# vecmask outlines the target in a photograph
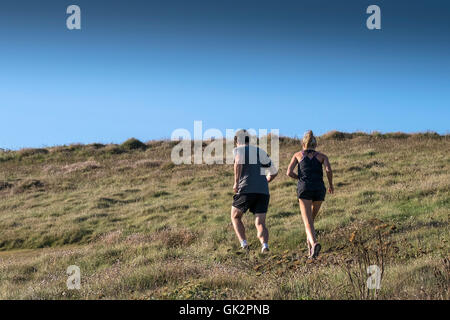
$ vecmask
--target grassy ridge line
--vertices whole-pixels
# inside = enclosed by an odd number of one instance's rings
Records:
[[[360,244],[374,251],[378,246],[375,235],[381,230],[383,234],[383,245],[390,249],[386,257],[386,271],[380,296],[384,298],[419,298],[448,299],[448,241],[450,144],[447,136],[428,134],[385,136],[333,134],[319,138],[319,149],[329,156],[335,173],[336,195],[327,197],[317,224],[324,251],[321,260],[311,263],[305,259],[304,234],[295,197],[295,182],[282,175],[271,186],[271,205],[267,222],[271,233],[272,256],[262,257],[254,252],[246,258],[235,254],[237,244],[229,222],[229,210],[232,193],[232,167],[227,165],[174,166],[170,161],[170,150],[175,143],[167,141],[152,141],[144,144],[132,139],[122,145],[77,145],[3,152],[0,156],[0,210],[0,298],[201,298],[276,298],[287,299],[310,298],[360,298],[358,290],[349,283],[348,270],[355,271],[359,260],[354,251]],[[280,137],[280,167],[283,174],[292,155],[299,147],[299,139]],[[65,270],[69,264],[79,265],[83,274],[82,291],[67,291]],[[246,214],[250,245],[258,247],[250,215]]]
[[[115,154],[118,154],[132,150],[140,149],[144,151],[147,147],[151,147],[165,142],[168,143],[175,143],[168,140],[152,140],[146,143],[144,143],[135,138],[131,138],[119,145],[115,144],[109,144],[93,143],[86,145],[76,143],[68,145],[42,148],[24,148],[17,151],[4,149],[0,148],[0,153],[6,154],[7,152],[11,155],[16,154],[20,156],[28,156],[36,154],[47,154],[50,150],[69,151],[84,148],[88,150],[97,150],[107,146],[109,148],[105,151]],[[436,139],[447,138],[450,134],[441,135],[432,131],[413,133],[394,132],[390,133],[382,133],[375,131],[371,133],[359,132],[347,133],[334,130],[326,133],[319,137],[319,139],[329,139],[340,140],[351,139],[361,137],[369,137],[377,139],[388,139],[427,138],[434,138]],[[297,141],[300,139],[284,136],[280,136],[281,141]]]

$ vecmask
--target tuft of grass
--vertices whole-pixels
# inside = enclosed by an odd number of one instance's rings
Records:
[[[6,181],[0,181],[0,191],[5,189],[9,189],[10,188],[14,186],[10,183]]]
[[[41,181],[36,179],[28,179],[26,180],[21,182],[14,188],[13,192],[16,194],[23,193],[29,191],[38,190],[42,190],[45,186],[44,182]]]
[[[152,197],[157,198],[169,195],[171,194],[165,191],[157,191],[158,192],[154,192],[152,195]]]

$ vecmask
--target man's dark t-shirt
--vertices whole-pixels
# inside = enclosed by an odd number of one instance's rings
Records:
[[[249,145],[239,146],[233,150],[235,156],[239,154],[240,159],[239,164],[242,164],[242,170],[238,184],[238,194],[256,193],[269,195],[269,191],[268,184],[265,173],[265,168],[269,168],[271,165],[271,160],[264,150],[255,146]]]

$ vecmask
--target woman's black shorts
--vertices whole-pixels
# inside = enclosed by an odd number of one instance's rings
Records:
[[[316,201],[324,201],[326,193],[326,189],[325,188],[318,190],[313,190],[315,191],[310,190],[306,190],[298,188],[297,193],[299,199],[302,199]]]
[[[266,194],[254,193],[248,193],[246,194],[235,194],[233,197],[233,201],[232,206],[240,210],[245,213],[248,209],[254,214],[258,214],[267,213],[269,204],[270,196]]]

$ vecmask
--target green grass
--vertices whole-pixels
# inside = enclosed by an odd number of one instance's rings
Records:
[[[241,254],[229,218],[232,198],[233,170],[231,165],[173,165],[170,160],[170,151],[174,144],[168,141],[151,141],[145,144],[132,138],[121,145],[75,145],[15,151],[0,151],[0,299],[357,299],[361,297],[350,281],[348,272],[356,272],[362,257],[355,254],[357,247],[365,248],[373,262],[373,254],[382,248],[388,248],[384,257],[385,271],[378,297],[386,299],[448,299],[449,257],[450,142],[448,137],[431,133],[408,135],[399,133],[385,134],[343,133],[333,132],[320,137],[318,149],[328,155],[334,170],[336,194],[327,196],[316,223],[323,250],[319,260],[311,261],[306,260],[305,235],[296,198],[295,182],[284,176],[291,155],[299,149],[299,140],[282,137],[280,149],[280,176],[270,185],[271,199],[267,222],[270,233],[271,255],[261,256],[251,213],[244,216],[249,242],[253,250],[249,255]],[[81,290],[68,290],[66,270],[69,265],[79,265],[82,275]]]

